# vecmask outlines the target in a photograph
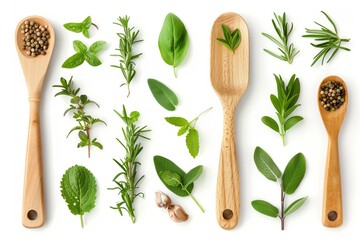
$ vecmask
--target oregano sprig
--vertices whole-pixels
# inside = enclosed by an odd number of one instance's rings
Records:
[[[62,89],[57,93],[54,97],[62,95],[70,97],[70,106],[64,113],[64,117],[68,112],[73,112],[73,117],[78,125],[71,129],[67,135],[67,138],[73,131],[78,131],[78,136],[80,140],[77,146],[78,148],[83,147],[88,147],[88,156],[90,159],[90,149],[92,145],[102,150],[103,148],[102,143],[98,142],[96,138],[91,139],[90,135],[90,131],[93,125],[99,123],[107,124],[104,121],[98,118],[95,118],[90,115],[86,114],[85,109],[87,105],[93,104],[100,107],[97,103],[89,99],[86,95],[79,95],[80,88],[75,89],[73,86],[73,78],[72,76],[68,82],[65,78],[61,77],[60,81],[61,85],[53,85],[53,87]]]
[[[141,164],[138,157],[143,148],[140,139],[151,140],[143,134],[150,131],[146,126],[140,127],[135,124],[140,116],[140,113],[136,111],[131,112],[129,116],[124,105],[123,108],[122,114],[114,110],[117,115],[121,118],[126,125],[126,127],[122,128],[122,132],[124,140],[116,139],[124,149],[126,153],[125,157],[119,160],[113,159],[116,164],[120,167],[120,172],[112,179],[116,186],[113,188],[109,188],[109,190],[118,190],[122,200],[117,202],[115,207],[110,207],[117,210],[118,210],[121,216],[123,215],[122,211],[125,210],[129,215],[133,223],[136,221],[135,210],[133,205],[136,198],[145,196],[142,192],[138,192],[139,184],[144,177],[144,174],[140,177],[137,176],[137,169]]]
[[[222,25],[222,29],[224,38],[216,38],[217,41],[222,44],[227,48],[233,53],[234,53],[235,49],[240,45],[241,41],[241,34],[239,29],[235,29],[232,33],[229,28],[229,27],[223,24]]]
[[[270,128],[280,134],[284,146],[286,145],[285,140],[285,135],[288,130],[298,123],[304,119],[300,116],[290,116],[301,104],[297,104],[300,94],[300,82],[294,73],[286,86],[280,74],[279,76],[274,74],[277,86],[277,97],[273,94],[270,95],[270,99],[276,111],[279,123],[278,123],[272,118],[268,116],[261,117],[262,122]]]
[[[175,126],[180,127],[178,131],[178,136],[181,136],[187,133],[186,138],[186,145],[191,156],[194,158],[198,155],[200,147],[199,137],[199,133],[195,126],[200,116],[209,111],[213,108],[212,107],[208,109],[199,114],[197,117],[190,121],[182,117],[166,117],[165,120],[169,123]]]
[[[127,16],[123,17],[119,17],[116,22],[112,23],[119,26],[122,28],[122,32],[118,32],[117,34],[119,38],[119,47],[114,49],[120,53],[116,54],[112,54],[111,56],[119,57],[120,59],[118,65],[110,65],[116,68],[120,68],[123,75],[126,83],[124,83],[120,86],[127,85],[128,91],[128,98],[130,94],[130,84],[135,76],[136,72],[135,68],[136,64],[135,64],[134,60],[140,57],[143,54],[141,53],[134,54],[134,46],[143,40],[138,38],[139,32],[141,32],[133,27],[129,27],[129,23],[130,18],[131,17]]]
[[[86,18],[81,22],[70,22],[63,25],[67,30],[77,33],[81,33],[80,32],[87,38],[89,38],[89,30],[91,26],[94,26],[97,30],[98,28],[98,26],[92,22],[92,20],[90,16],[89,16]]]

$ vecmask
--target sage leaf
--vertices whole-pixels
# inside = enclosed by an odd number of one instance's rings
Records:
[[[300,184],[305,174],[306,170],[306,164],[304,155],[302,153],[298,153],[290,160],[285,169],[282,177],[282,181],[283,191],[287,194],[293,194],[296,190]]]
[[[276,121],[270,117],[266,116],[265,116],[261,118],[262,122],[266,125],[272,129],[277,132],[279,132],[279,127]]]
[[[185,126],[185,127],[189,125],[189,123],[185,118],[179,117],[166,117],[165,120],[169,123],[175,126],[181,127]]]
[[[274,218],[278,217],[279,211],[279,209],[271,204],[265,201],[261,200],[255,200],[251,202],[253,208],[260,213]]]
[[[159,81],[154,79],[148,79],[148,84],[153,96],[159,104],[167,110],[169,111],[173,111],[175,110],[177,105],[178,105],[178,99],[175,93],[165,85]]]
[[[82,64],[85,60],[83,53],[77,53],[67,59],[62,65],[63,68],[74,68]]]
[[[197,180],[201,175],[203,170],[203,166],[201,165],[199,165],[192,169],[184,176],[183,180],[184,188],[186,188],[191,184]]]
[[[81,221],[81,226],[84,227],[83,218],[84,213],[89,212],[95,207],[96,195],[97,190],[95,177],[88,169],[82,166],[75,165],[66,170],[66,171],[62,177],[60,184],[61,191],[61,195],[67,204],[68,207],[72,214],[76,215],[80,215]]]
[[[286,131],[298,123],[303,120],[303,117],[299,116],[294,116],[285,121],[284,127],[285,131]]]
[[[268,179],[275,182],[281,177],[281,172],[278,167],[268,154],[261,148],[257,146],[254,152],[254,159],[257,169]]]
[[[199,135],[198,131],[194,128],[190,128],[188,133],[186,137],[186,145],[189,151],[190,155],[194,158],[198,155],[200,146],[199,143]]]
[[[186,173],[174,163],[170,160],[164,157],[160,156],[154,156],[154,163],[157,174],[160,179],[167,188],[175,194],[179,196],[183,197],[187,196],[192,192],[194,185],[193,183],[188,185],[188,186],[185,191],[180,184],[179,185],[175,187],[170,185],[164,181],[161,177],[161,173],[165,172],[163,171],[168,171],[179,175],[183,180],[186,174]]]
[[[161,180],[171,187],[175,187],[179,186],[182,182],[182,180],[179,174],[166,170],[162,172],[161,171],[160,176]]]
[[[284,213],[285,216],[287,216],[299,209],[305,202],[307,199],[307,197],[302,197],[304,198],[301,198],[295,201],[287,207]]]
[[[189,44],[189,40],[187,31],[182,21],[173,13],[169,13],[166,17],[163,24],[158,40],[158,45],[163,61],[169,65],[173,66],[175,78],[177,76],[175,68],[179,66],[182,62],[186,56],[188,50]]]

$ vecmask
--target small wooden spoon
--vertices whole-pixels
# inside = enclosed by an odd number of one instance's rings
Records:
[[[47,70],[52,54],[55,41],[55,36],[53,28],[47,20],[39,16],[29,16],[20,21],[16,29],[16,46],[19,57],[27,84],[30,108],[30,113],[26,159],[23,195],[23,202],[22,221],[24,226],[30,228],[35,228],[43,225],[45,216],[44,212],[43,189],[42,164],[41,142],[40,135],[40,104],[41,94]],[[21,26],[26,20],[35,22],[43,26],[47,26],[50,36],[48,48],[45,55],[39,55],[35,57],[28,56],[23,48],[23,35],[21,32]]]
[[[323,225],[329,227],[336,227],[341,226],[343,221],[342,202],[341,180],[339,155],[338,150],[338,137],[342,123],[346,113],[348,102],[348,91],[345,83],[339,76],[328,76],[321,82],[318,93],[318,104],[321,116],[328,134],[328,146],[326,163],[324,187],[322,221]],[[334,81],[339,82],[343,85],[345,92],[345,100],[342,106],[338,109],[332,112],[326,111],[319,101],[321,86],[328,81]]]
[[[211,81],[214,89],[219,97],[223,107],[224,117],[224,122],[223,137],[218,171],[216,204],[217,208],[217,219],[220,226],[225,229],[232,229],[237,225],[239,216],[240,206],[240,186],[236,149],[234,121],[234,113],[237,105],[241,97],[247,88],[249,77],[249,38],[248,29],[246,23],[242,17],[235,13],[225,13],[218,17],[214,23],[212,28],[211,39]],[[223,38],[222,27],[223,23],[233,31],[238,28],[241,33],[241,43],[234,53],[218,42],[216,38]]]

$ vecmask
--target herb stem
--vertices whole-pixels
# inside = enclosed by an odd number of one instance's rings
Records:
[[[285,192],[284,194],[282,183],[281,185],[281,211],[280,219],[281,221],[281,230],[284,230],[285,222],[284,210],[285,200]]]
[[[97,25],[93,23],[90,24],[92,25],[98,30],[99,29]]]
[[[80,217],[81,223],[81,228],[84,228],[84,223],[83,216],[81,213]]]
[[[210,109],[211,111],[213,107],[211,107],[202,112],[195,118],[190,122],[190,126],[193,122],[194,127],[197,121],[200,117],[201,116],[206,113],[210,111]]]
[[[88,140],[88,158],[90,158],[90,154],[91,150],[89,149],[91,149],[90,134],[89,128],[86,128],[85,130]]]
[[[173,71],[175,78],[179,77],[177,76],[177,72],[175,67],[173,67]]]
[[[185,190],[189,195],[192,199],[197,205],[204,214],[205,211],[201,205],[200,204],[190,192],[186,189]]]

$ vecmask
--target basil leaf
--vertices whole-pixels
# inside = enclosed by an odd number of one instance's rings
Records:
[[[269,216],[274,218],[278,217],[279,211],[280,210],[271,204],[265,201],[261,200],[255,200],[251,202],[253,208],[260,213],[265,214],[263,215]]]
[[[102,64],[102,63],[98,57],[92,52],[86,52],[84,56],[84,59],[92,66],[98,66]]]
[[[166,117],[165,120],[169,123],[175,126],[176,126],[180,127],[189,125],[189,123],[185,118],[179,117]]]
[[[77,53],[67,59],[62,65],[63,68],[74,68],[80,65],[84,62],[85,59],[83,54],[81,53]]]
[[[84,28],[82,29],[82,33],[86,38],[90,38],[90,37],[88,29]]]
[[[305,202],[307,199],[307,197],[302,197],[304,198],[301,198],[295,201],[287,207],[284,213],[285,216],[287,216],[299,209]]]
[[[63,25],[67,30],[77,33],[80,33],[81,32],[83,27],[82,23],[67,23]]]
[[[186,189],[188,190],[186,191],[184,190],[181,185],[176,186],[176,187],[172,186],[167,183],[162,179],[161,175],[164,171],[168,171],[177,174],[182,178],[180,179],[184,179],[186,173],[174,163],[170,160],[164,157],[160,156],[154,156],[154,163],[157,174],[160,179],[167,188],[175,194],[182,197],[188,196],[192,191],[194,186],[194,184],[190,184]]]
[[[189,45],[189,40],[187,31],[182,21],[173,13],[169,13],[166,17],[163,24],[158,40],[158,46],[163,60],[169,65],[174,66],[174,73],[176,77],[175,68],[181,64],[185,57],[187,53]]]
[[[276,121],[270,117],[266,116],[265,116],[261,118],[262,122],[266,125],[272,129],[277,132],[279,132],[279,127]]]
[[[184,187],[184,188],[188,188],[187,187],[198,179],[202,173],[203,169],[203,166],[201,165],[198,166],[192,169],[185,175],[183,179]]]
[[[106,45],[106,42],[104,41],[98,41],[96,42],[95,42],[90,46],[89,51],[94,53],[95,54],[99,53],[100,52],[104,49],[105,49]]]
[[[282,183],[283,191],[287,194],[293,194],[296,190],[300,184],[305,174],[306,170],[306,164],[304,155],[302,153],[298,153],[290,160],[285,169],[284,173],[282,177]]]
[[[195,159],[199,152],[199,146],[200,148],[199,141],[199,134],[197,130],[193,128],[190,128],[188,133],[186,137],[186,144],[190,154]]]
[[[278,167],[268,154],[261,148],[257,146],[254,152],[254,159],[257,169],[268,179],[275,182],[281,177],[281,172]]]
[[[79,40],[75,40],[74,42],[73,40],[73,46],[74,50],[78,53],[82,53],[87,51],[87,46],[80,41]]]
[[[89,16],[85,19],[84,19],[83,23],[82,21],[83,28],[88,29],[89,29],[92,23],[92,20],[90,16]]]
[[[148,79],[148,84],[151,91],[154,97],[159,104],[167,110],[170,111],[174,111],[176,108],[177,103],[178,105],[178,99],[175,93],[165,85],[159,81],[154,79]]]

